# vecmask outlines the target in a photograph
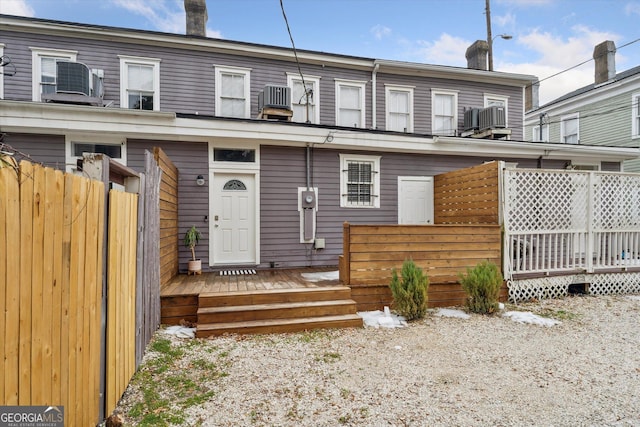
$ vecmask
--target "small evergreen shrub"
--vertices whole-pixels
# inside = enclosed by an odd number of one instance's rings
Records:
[[[498,310],[500,289],[503,283],[503,278],[499,269],[495,264],[488,261],[484,261],[472,268],[467,268],[467,274],[460,274],[460,282],[467,295],[467,306],[470,311],[474,313],[485,314],[492,314]]]
[[[424,317],[426,312],[428,299],[427,292],[429,283],[428,278],[418,266],[411,260],[406,260],[403,264],[400,278],[395,268],[393,269],[392,278],[390,285],[393,297],[393,306],[395,311],[409,320],[414,320]]]

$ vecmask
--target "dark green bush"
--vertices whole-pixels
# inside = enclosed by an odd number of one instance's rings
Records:
[[[393,269],[392,278],[390,285],[393,297],[393,307],[396,312],[404,317],[408,320],[420,319],[426,314],[428,298],[427,293],[429,283],[428,278],[418,266],[411,260],[405,260],[402,267],[401,278],[398,275],[396,269]]]
[[[500,289],[503,283],[503,278],[499,269],[495,264],[488,261],[484,261],[472,268],[467,268],[467,275],[460,274],[460,282],[467,295],[466,303],[469,310],[474,313],[487,314],[491,314],[497,311],[499,304],[499,295]]]

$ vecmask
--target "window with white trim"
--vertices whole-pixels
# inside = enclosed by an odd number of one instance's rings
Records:
[[[640,92],[632,95],[632,138],[640,138]]]
[[[105,154],[119,163],[126,165],[127,161],[126,150],[126,139],[120,139],[112,137],[103,137],[75,135],[76,136],[67,136],[65,141],[66,163],[66,168],[67,172],[76,172],[77,160],[82,159],[84,153],[92,153]]]
[[[532,129],[532,139],[530,139],[534,142],[549,142],[549,126],[548,124],[544,124],[543,126],[542,124],[542,135],[540,135],[540,125],[534,126]]]
[[[292,121],[296,122],[320,124],[320,93],[319,89],[320,81],[320,77],[303,75],[306,88],[306,93],[303,87],[303,83],[299,73],[287,73],[287,84],[291,89],[292,97],[291,101],[293,113]]]
[[[457,91],[436,90],[432,90],[432,135],[444,135],[455,136],[457,133],[457,124],[458,118],[457,113],[458,99],[458,95]]]
[[[340,126],[361,128],[365,128],[365,94],[366,82],[362,81],[356,81],[336,79],[335,81],[336,89],[336,125]]]
[[[505,116],[505,126],[508,127],[508,97],[499,95],[489,94],[484,93],[484,106],[487,107],[496,106],[504,108]]]
[[[250,69],[237,67],[227,67],[215,65],[215,115],[221,117],[250,118]]]
[[[341,169],[340,178],[341,193],[340,204],[341,207],[371,208],[380,208],[380,156],[370,156],[360,155],[340,154],[340,165]]]
[[[574,114],[561,117],[561,142],[567,144],[579,144],[579,113]]]
[[[68,61],[75,62],[77,58],[77,51],[54,49],[49,49],[35,48],[31,47],[32,55],[32,100],[38,102],[42,99],[42,94],[51,94],[56,92],[57,76],[57,70],[56,63],[59,61]]]
[[[126,56],[120,54],[120,104],[122,108],[160,111],[160,59]]]
[[[390,131],[405,132],[413,132],[413,97],[414,87],[385,85],[386,113],[386,130]]]

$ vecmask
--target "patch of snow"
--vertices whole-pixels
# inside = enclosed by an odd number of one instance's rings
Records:
[[[468,319],[471,317],[470,315],[461,310],[455,309],[441,308],[439,309],[433,313],[434,316],[443,317],[453,318]]]
[[[543,317],[536,315],[531,312],[526,312],[510,311],[504,313],[502,317],[510,317],[514,322],[534,324],[537,325],[550,327],[556,325],[561,324],[561,322],[557,320]]]
[[[329,280],[339,280],[339,271],[330,271],[328,272],[301,273],[301,276],[306,280],[311,282],[315,282]]]
[[[180,338],[195,338],[195,334],[196,328],[189,328],[182,326],[177,325],[175,326],[170,326],[163,330],[164,334],[174,335]]]
[[[375,310],[377,311],[359,312],[357,314],[364,319],[363,320],[366,326],[377,328],[381,327],[388,328],[399,328],[407,325],[406,319],[402,316],[396,315],[389,312],[387,307],[385,307],[385,311]]]

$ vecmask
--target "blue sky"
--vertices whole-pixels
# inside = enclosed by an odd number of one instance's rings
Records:
[[[477,39],[487,39],[485,0],[282,0],[297,48],[366,57],[466,67],[465,49]],[[595,45],[606,40],[613,40],[619,48],[616,58],[616,69],[622,71],[640,64],[640,37],[640,0],[491,0],[492,35],[507,34],[514,36],[511,40],[496,39],[494,43],[494,70],[535,75],[543,79],[590,59]],[[0,0],[0,13],[93,24],[167,32],[184,33],[185,21],[182,0]],[[208,36],[240,41],[290,47],[290,41],[280,7],[280,0],[208,0]],[[585,65],[542,82],[540,94],[543,104],[569,91],[593,82],[594,69],[593,60]]]

